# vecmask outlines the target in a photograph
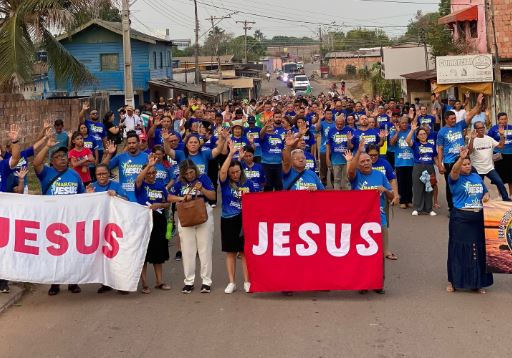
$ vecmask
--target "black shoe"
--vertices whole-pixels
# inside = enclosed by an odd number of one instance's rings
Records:
[[[60,290],[60,285],[56,284],[52,284],[48,292],[49,297],[50,296],[54,296],[58,294],[59,294]]]
[[[186,294],[190,294],[193,291],[194,287],[193,285],[185,285],[182,290],[182,293]]]
[[[78,284],[72,284],[68,285],[68,291],[69,291],[73,293],[81,293],[81,289]]]
[[[102,285],[97,291],[98,294],[101,294],[112,290],[112,288],[108,286],[104,285]]]
[[[203,284],[201,287],[201,293],[210,293],[211,291],[211,287],[208,285]]]
[[[181,261],[182,259],[182,253],[181,251],[177,251],[175,257],[175,261]]]
[[[361,290],[357,291],[360,292],[358,293],[362,295],[363,294],[367,294],[368,292],[368,290]]]
[[[385,290],[383,289],[376,289],[372,291],[376,292],[374,293],[381,294],[385,294]]]
[[[0,292],[3,293],[9,293],[10,289],[9,288],[8,281],[2,280],[0,280]]]

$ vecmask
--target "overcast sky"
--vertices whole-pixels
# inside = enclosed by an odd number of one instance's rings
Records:
[[[243,25],[235,22],[244,20],[256,22],[248,32],[251,36],[257,28],[268,38],[278,35],[318,37],[318,29],[321,23],[325,32],[328,28],[328,24],[335,22],[338,29],[345,32],[355,27],[381,27],[392,37],[405,33],[405,27],[418,11],[428,12],[438,10],[437,0],[277,0],[254,0],[250,1],[224,0],[198,0],[198,10],[200,25],[200,36],[209,30],[211,22],[205,19],[211,16],[220,17],[232,14],[230,19],[221,20],[217,25],[235,35],[243,35]],[[194,13],[193,0],[136,0],[131,7],[132,26],[137,30],[148,33],[165,33],[165,28],[169,28],[172,39],[194,39]],[[265,17],[271,17],[289,20],[285,21]],[[238,11],[237,15],[232,13]]]

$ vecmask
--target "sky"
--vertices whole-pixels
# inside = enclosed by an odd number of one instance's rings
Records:
[[[318,39],[319,26],[325,33],[329,28],[345,32],[356,27],[380,27],[392,38],[404,33],[407,25],[420,9],[424,13],[438,10],[438,0],[275,0],[256,0],[248,1],[226,0],[197,0],[200,29],[200,42],[206,38],[207,33],[211,26],[210,16],[221,17],[231,14],[231,18],[222,20],[213,20],[218,26],[237,36],[243,34],[243,25],[235,21],[254,21],[247,33],[252,35],[257,28],[268,38],[279,35],[302,37],[306,36]],[[130,9],[131,13],[132,27],[142,32],[154,34],[165,34],[165,29],[169,28],[172,39],[194,39],[194,11],[193,0],[132,0]]]

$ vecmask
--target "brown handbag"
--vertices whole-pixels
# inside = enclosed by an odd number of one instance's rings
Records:
[[[182,227],[190,227],[203,224],[208,220],[208,215],[206,209],[206,205],[204,199],[196,194],[192,198],[191,200],[177,202],[176,205],[178,215],[179,223]],[[192,189],[192,187],[189,191],[189,194]]]

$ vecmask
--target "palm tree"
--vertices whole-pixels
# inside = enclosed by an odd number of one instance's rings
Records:
[[[264,39],[264,35],[258,28],[254,33],[254,38],[259,42],[263,41]]]
[[[66,30],[74,21],[73,14],[80,10],[87,2],[83,0],[0,0],[0,92],[17,92],[21,85],[32,80],[32,67],[37,49],[47,51],[48,65],[53,70],[57,81],[70,80],[75,87],[94,82],[94,76],[58,42],[51,31],[59,31]]]

